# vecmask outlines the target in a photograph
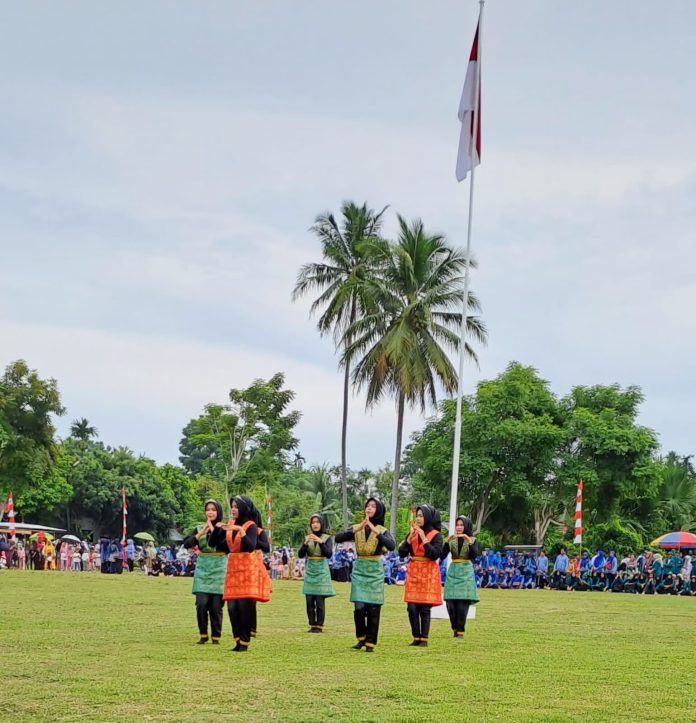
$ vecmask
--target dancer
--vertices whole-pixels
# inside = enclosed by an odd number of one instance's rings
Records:
[[[332,555],[333,549],[331,539],[325,530],[325,522],[322,515],[315,513],[310,517],[310,530],[298,552],[298,558],[307,558],[304,575],[302,591],[306,598],[307,615],[310,633],[322,633],[325,619],[325,599],[336,595],[332,585],[330,570],[328,562]]]
[[[413,640],[409,645],[417,647],[427,647],[430,627],[432,606],[442,604],[442,589],[439,568],[439,560],[443,547],[443,541],[440,532],[440,516],[438,511],[430,505],[422,505],[416,509],[416,518],[407,537],[399,548],[399,557],[410,557],[404,589],[404,600],[407,604],[407,609]]]
[[[209,544],[215,545],[217,551],[228,552],[226,575],[223,594],[223,600],[227,601],[228,612],[236,644],[232,651],[237,652],[246,652],[250,643],[255,602],[264,598],[264,583],[255,553],[258,535],[258,527],[254,521],[256,508],[250,498],[243,496],[236,496],[231,501],[231,520],[225,524],[221,522],[216,523],[216,527],[209,540]]]
[[[384,603],[384,575],[381,556],[385,551],[393,551],[395,547],[394,539],[384,526],[385,509],[384,504],[372,496],[366,501],[364,509],[365,517],[362,522],[335,536],[336,544],[354,540],[357,554],[352,571],[350,600],[354,603],[354,618],[357,641],[353,648],[358,650],[364,647],[366,652],[372,653],[377,643],[381,607]]]
[[[456,518],[454,534],[450,535],[442,548],[441,559],[446,559],[447,555],[451,554],[451,563],[447,571],[447,575],[444,591],[444,595],[454,638],[458,640],[462,638],[465,630],[467,616],[470,605],[479,602],[473,568],[473,561],[480,553],[479,546],[473,534],[473,527],[472,522],[468,517],[460,516]]]
[[[222,506],[215,500],[211,499],[206,501],[204,508],[206,523],[201,525],[184,540],[183,544],[186,549],[191,549],[197,546],[199,550],[193,581],[192,591],[195,597],[197,619],[200,638],[197,644],[205,644],[208,640],[208,618],[210,622],[212,644],[219,644],[222,629],[223,605],[222,597],[227,566],[225,553],[217,550],[210,543],[210,539],[215,530],[216,524],[222,521]]]

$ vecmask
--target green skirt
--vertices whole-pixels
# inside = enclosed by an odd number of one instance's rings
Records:
[[[473,568],[473,564],[469,563],[453,563],[448,566],[446,581],[443,596],[444,600],[467,600],[473,604],[479,601],[475,580]]]
[[[305,568],[302,590],[303,595],[310,595],[326,597],[336,596],[332,584],[328,559],[324,558],[320,560],[314,559],[307,559]]]
[[[381,559],[373,560],[357,557],[354,562],[351,579],[351,590],[350,601],[354,603],[360,602],[365,604],[384,605],[384,570]]]
[[[200,554],[197,559],[193,582],[193,594],[200,593],[223,595],[224,584],[227,568],[227,556],[223,554]]]

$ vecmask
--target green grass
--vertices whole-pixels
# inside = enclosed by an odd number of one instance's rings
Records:
[[[1,721],[170,721],[255,720],[546,721],[693,720],[696,701],[696,599],[539,591],[483,591],[477,621],[470,622],[464,643],[452,641],[447,621],[434,621],[429,649],[408,648],[410,638],[401,588],[387,588],[378,649],[372,657],[349,649],[354,641],[348,585],[337,585],[340,595],[328,601],[326,633],[308,636],[299,582],[277,583],[271,604],[259,606],[259,634],[247,655],[233,655],[227,617],[221,647],[198,646],[191,580],[81,574],[6,571],[0,574],[0,656],[4,665],[0,715]]]

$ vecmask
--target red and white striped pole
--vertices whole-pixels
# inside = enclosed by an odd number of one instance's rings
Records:
[[[121,491],[122,497],[122,536],[121,540],[122,554],[122,561],[125,566],[127,563],[126,542],[127,532],[127,515],[126,490],[123,486]]]
[[[582,505],[583,483],[581,479],[578,484],[577,494],[576,498],[575,519],[574,539],[573,542],[578,545],[582,545],[582,535],[583,531],[582,526]]]
[[[267,497],[267,534],[270,548],[272,548],[272,499],[270,493]]]
[[[9,531],[10,537],[13,538],[16,536],[15,527],[15,516],[13,499],[13,495],[10,490],[6,508],[6,512],[8,517]]]

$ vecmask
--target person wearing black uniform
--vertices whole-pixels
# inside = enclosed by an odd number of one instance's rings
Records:
[[[223,599],[227,602],[228,612],[236,645],[233,652],[246,652],[250,643],[255,603],[262,595],[262,583],[255,555],[258,535],[258,528],[254,520],[255,507],[251,499],[245,496],[236,496],[231,501],[231,520],[227,523],[218,522],[209,539],[209,544],[219,551],[228,553],[227,569],[223,595]]]
[[[385,508],[384,504],[375,498],[368,498],[364,508],[365,516],[363,521],[336,535],[335,540],[337,544],[354,540],[357,556],[354,563],[351,578],[351,594],[350,599],[354,604],[354,618],[357,644],[352,647],[358,651],[363,648],[370,653],[374,651],[378,636],[381,607],[384,603],[384,572],[381,556],[386,551],[392,551],[396,548],[394,539],[384,526]]]

